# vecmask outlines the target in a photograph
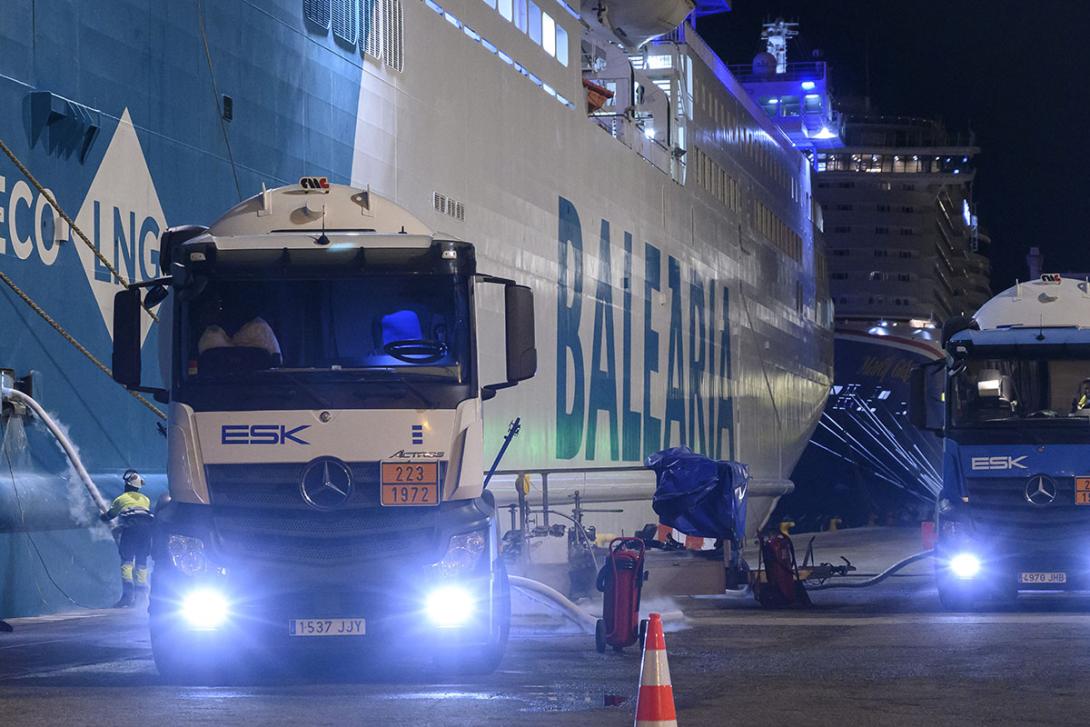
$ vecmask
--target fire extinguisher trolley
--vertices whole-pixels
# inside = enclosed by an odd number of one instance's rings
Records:
[[[647,576],[645,569],[645,547],[642,539],[619,537],[611,541],[607,560],[598,575],[597,588],[603,595],[603,617],[597,620],[595,634],[596,648],[599,653],[604,653],[608,644],[617,652],[639,641],[642,645],[648,621],[638,619],[642,586]]]

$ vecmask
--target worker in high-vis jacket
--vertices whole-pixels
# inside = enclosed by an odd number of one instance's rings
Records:
[[[115,608],[133,607],[139,599],[146,603],[148,584],[148,558],[150,554],[153,531],[153,516],[149,498],[140,491],[144,483],[139,473],[131,469],[124,473],[123,478],[125,485],[123,493],[114,499],[109,510],[100,517],[105,523],[117,518],[119,531],[118,546],[121,561],[122,595]]]

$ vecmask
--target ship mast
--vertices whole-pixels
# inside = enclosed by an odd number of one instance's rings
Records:
[[[798,22],[785,22],[782,18],[778,18],[774,21],[762,24],[761,40],[766,41],[766,51],[777,59],[776,73],[781,74],[787,71],[787,40],[798,36]]]

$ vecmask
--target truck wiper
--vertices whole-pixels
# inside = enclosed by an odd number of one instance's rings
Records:
[[[254,371],[236,371],[219,373],[207,380],[210,383],[233,381],[245,378],[250,382],[255,376],[259,379],[286,379],[309,395],[320,408],[330,408],[328,403],[321,394],[296,374],[284,369],[262,369]]]
[[[429,409],[435,408],[435,404],[428,398],[418,386],[392,368],[376,368],[366,370],[359,381],[389,381],[398,383],[402,385]],[[381,374],[381,376],[372,378],[369,374],[377,374]]]

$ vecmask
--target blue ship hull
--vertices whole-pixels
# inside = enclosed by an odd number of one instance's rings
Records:
[[[129,281],[158,276],[157,236],[168,223],[208,220],[265,185],[292,183],[304,174],[325,175],[336,182],[349,182],[360,81],[358,53],[309,39],[300,6],[295,0],[264,3],[54,2],[7,2],[0,23],[0,138],[46,187],[108,261]],[[98,515],[45,428],[28,422],[26,447],[9,446],[0,465],[0,615],[20,616],[80,605],[107,606],[119,591],[114,543],[104,528],[86,527]],[[43,320],[7,284],[0,284],[0,366],[32,379],[34,397],[67,427],[90,473],[108,499],[121,492],[120,473],[130,466],[149,474],[148,494],[154,500],[165,491],[165,439],[157,428],[158,418],[111,380]],[[112,276],[101,262],[88,263],[82,241],[59,225],[51,207],[7,156],[0,156],[0,271],[108,367],[112,340],[92,286]],[[234,108],[247,110],[244,118],[221,120],[223,101],[212,88],[230,88]],[[150,360],[157,349],[157,329],[153,326],[144,346]]]

